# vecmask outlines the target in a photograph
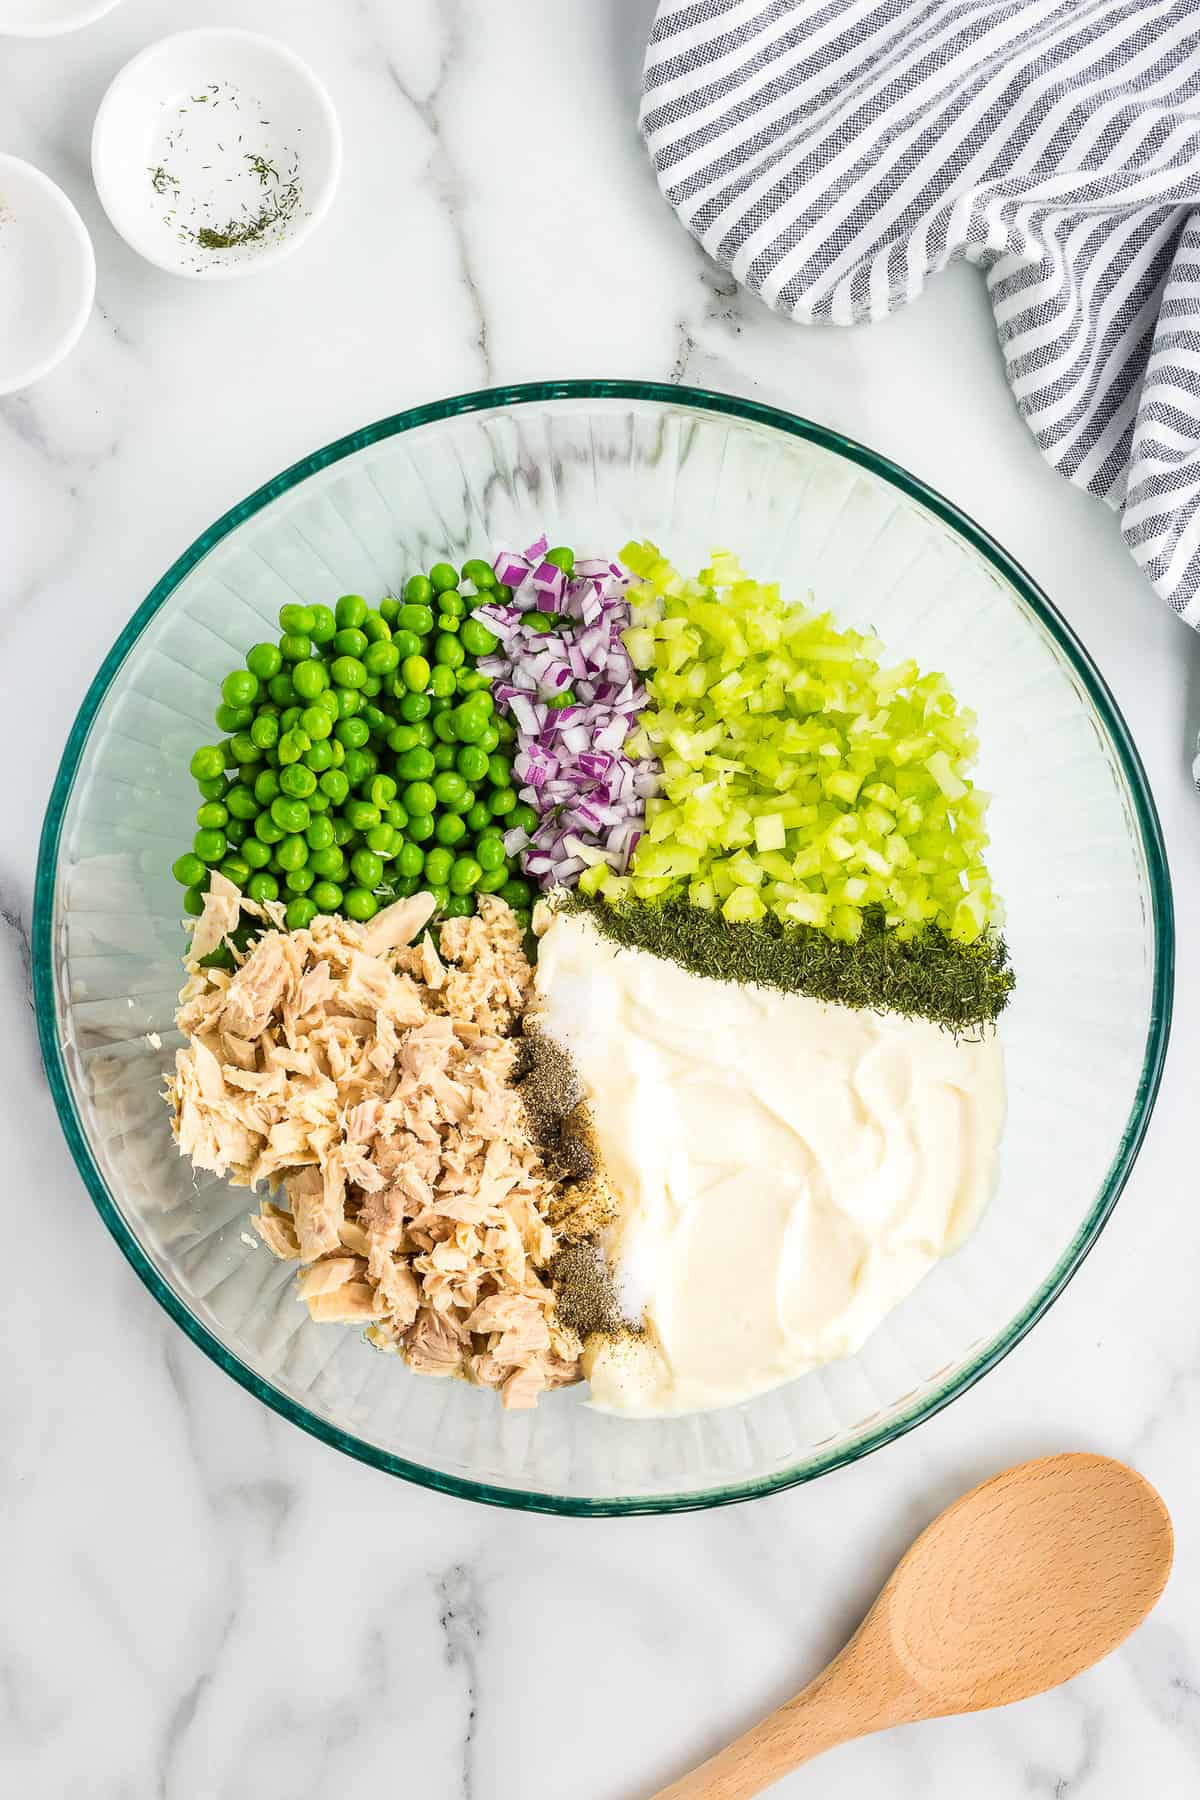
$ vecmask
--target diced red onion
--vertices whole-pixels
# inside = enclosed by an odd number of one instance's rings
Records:
[[[526,549],[524,556],[526,563],[531,565],[541,560],[549,546],[548,537],[543,533],[535,542]]]

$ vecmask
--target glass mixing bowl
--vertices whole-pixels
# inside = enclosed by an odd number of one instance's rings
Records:
[[[494,1503],[573,1514],[666,1511],[747,1499],[811,1478],[889,1442],[962,1393],[1021,1339],[1062,1290],[1114,1207],[1145,1131],[1167,1046],[1173,954],[1171,895],[1158,823],[1139,759],[1104,683],[1068,627],[1019,566],[953,506],[871,451],[797,417],[727,396],[663,386],[587,380],[480,392],[397,415],[319,451],[236,506],[185,553],[136,612],[98,673],[71,731],[49,804],[38,863],[34,925],[35,994],[45,1065],[68,1143],[103,1219],[149,1290],[205,1353],[270,1407],[342,1451],[420,1484]],[[293,1275],[247,1229],[249,1195],[191,1170],[175,1151],[160,1091],[178,1039],[172,1020],[181,974],[180,894],[169,872],[196,806],[187,760],[210,735],[219,679],[273,626],[280,602],[393,592],[412,570],[530,540],[542,529],[582,551],[611,553],[632,535],[654,537],[680,566],[699,568],[714,544],[734,548],[750,571],[882,635],[891,653],[943,671],[980,720],[982,785],[994,792],[992,856],[1019,985],[1003,1024],[1010,1098],[998,1191],[975,1237],[933,1271],[855,1355],[735,1409],[665,1421],[627,1421],[590,1411],[577,1388],[551,1395],[530,1415],[503,1415],[492,1394],[412,1375],[349,1328],[314,1325],[294,1296]]]

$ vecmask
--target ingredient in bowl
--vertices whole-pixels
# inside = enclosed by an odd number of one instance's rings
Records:
[[[642,1317],[644,1333],[590,1336],[583,1356],[594,1405],[648,1416],[735,1404],[857,1349],[930,1268],[973,1229],[990,1195],[1003,1112],[1003,1059],[994,1032],[975,1042],[956,1040],[937,1026],[693,976],[672,961],[609,943],[587,917],[551,907],[539,944],[534,1022],[567,1048],[584,1087],[594,1139],[620,1210],[603,1239],[623,1317]]]
[[[459,1377],[500,1391],[505,1408],[531,1407],[542,1390],[579,1380],[576,1338],[559,1324],[546,1272],[558,1245],[547,1216],[554,1188],[529,1137],[512,1077],[518,1047],[508,1034],[529,992],[531,973],[514,913],[496,896],[483,896],[478,916],[446,920],[437,947],[422,932],[437,903],[424,893],[396,903],[366,925],[321,915],[301,929],[267,931],[232,972],[191,963],[177,1021],[187,1040],[167,1089],[180,1153],[238,1186],[268,1185],[287,1200],[264,1199],[253,1224],[274,1255],[299,1263],[298,1292],[316,1321],[359,1324],[377,1347],[398,1353],[418,1373]],[[241,896],[218,875],[196,932],[201,945],[239,915]]]
[[[199,915],[214,867],[256,903],[283,900],[289,929],[304,929],[317,915],[339,913],[363,923],[389,902],[427,889],[444,917],[470,916],[479,895],[502,893],[526,926],[532,891],[504,846],[504,834],[516,824],[536,825],[536,814],[516,798],[510,752],[515,729],[496,715],[489,679],[476,668],[477,657],[496,642],[469,614],[495,583],[487,564],[469,563],[474,591],[462,592],[459,570],[440,562],[407,582],[402,600],[388,596],[373,608],[360,595],[342,595],[335,607],[290,603],[279,609],[280,638],[256,644],[222,683],[214,721],[228,737],[195,750],[189,767],[202,796],[192,846],[172,865],[189,915]],[[228,950],[215,954],[229,967]]]
[[[614,897],[686,898],[737,923],[775,918],[815,927],[845,942],[858,938],[867,907],[880,906],[887,925],[912,935],[931,923],[959,942],[973,943],[997,918],[997,905],[985,861],[987,796],[974,788],[968,772],[977,749],[973,716],[959,707],[943,676],[922,673],[911,660],[883,669],[879,640],[834,625],[829,614],[781,599],[779,588],[749,580],[734,557],[722,550],[694,580],[685,581],[651,544],[630,544],[621,557],[643,580],[630,594],[635,621],[625,638],[632,660],[645,674],[650,700],[626,751],[662,760],[661,794],[647,802],[646,828],[626,877],[599,868],[585,885]]]
[[[647,760],[635,769],[623,747],[647,698],[622,639],[631,619],[626,593],[632,577],[619,563],[602,559],[577,560],[569,547],[549,548],[544,535],[522,555],[501,551],[493,565],[508,597],[482,607],[475,616],[500,640],[496,652],[480,660],[479,670],[495,678],[495,700],[512,718],[518,731],[514,775],[523,784],[521,796],[539,815],[532,829],[517,821],[504,840],[508,853],[521,852],[525,871],[545,888],[571,881],[591,864],[624,871],[641,834],[646,796],[657,789],[657,766]]]

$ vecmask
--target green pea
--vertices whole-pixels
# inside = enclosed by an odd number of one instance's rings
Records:
[[[311,740],[308,735],[302,728],[297,727],[282,733],[277,746],[277,753],[280,766],[299,762],[306,751],[311,748]]]
[[[260,808],[268,805],[280,791],[278,774],[272,769],[263,769],[255,778],[253,786],[254,797]],[[248,813],[240,816],[253,817],[253,813]]]
[[[383,822],[369,829],[366,834],[366,842],[367,850],[385,859],[395,856],[401,844],[400,834],[388,823]]]
[[[246,836],[249,829],[247,822],[230,818],[226,823],[225,828],[227,838],[230,845],[236,846],[240,845]]]
[[[279,843],[285,835],[284,831],[275,821],[271,815],[270,811],[264,811],[254,822],[253,830],[257,839],[265,845],[273,846]]]
[[[354,831],[364,832],[379,824],[382,816],[378,808],[363,800],[351,800],[344,810],[344,816]]]
[[[532,897],[532,890],[530,884],[522,879],[512,879],[505,884],[500,891],[501,897],[514,909],[529,907]]]
[[[326,605],[314,605],[309,609],[311,618],[308,634],[316,644],[323,646],[331,641],[337,628],[334,613]]]
[[[284,838],[277,848],[275,855],[280,869],[289,872],[297,870],[306,865],[309,851],[305,837],[298,835],[289,835]]]
[[[444,908],[445,915],[449,918],[470,916],[475,909],[474,897],[470,894],[459,894],[451,893]]]
[[[354,690],[362,688],[367,679],[367,672],[362,663],[356,657],[345,655],[336,658],[330,667],[333,680],[338,686]]]
[[[429,882],[434,885],[444,886],[448,885],[450,872],[454,859],[452,851],[443,847],[438,847],[431,850],[426,854],[424,872]]]
[[[284,661],[291,664],[298,664],[310,658],[312,654],[312,643],[307,634],[287,633],[279,639],[279,647]]]
[[[419,876],[423,871],[426,859],[424,854],[415,842],[405,841],[400,844],[396,857],[396,867],[401,877]]]
[[[463,565],[462,578],[471,582],[478,588],[494,588],[496,584],[496,577],[490,565],[481,559],[470,559]]]
[[[280,731],[279,718],[270,714],[260,714],[251,724],[249,734],[254,744],[261,750],[269,750],[276,744]]]
[[[432,590],[436,593],[440,593],[457,588],[459,579],[458,571],[453,566],[446,562],[438,562],[429,570],[429,580]]]
[[[373,676],[368,673],[362,685],[361,692],[365,699],[375,699],[382,691],[382,679],[377,676]]]
[[[436,772],[455,767],[456,752],[455,743],[451,740],[436,742],[432,753]]]
[[[460,667],[465,659],[465,654],[462,646],[457,637],[443,631],[438,633],[434,643],[434,658],[436,662],[454,669]]]
[[[296,931],[306,929],[317,916],[318,908],[310,898],[302,896],[292,899],[285,912],[285,922],[289,930]]]
[[[437,801],[436,791],[426,778],[417,778],[408,784],[402,792],[402,802],[409,814],[430,814],[434,811]]]
[[[479,741],[488,727],[487,715],[479,704],[479,695],[473,695],[454,709],[454,723],[456,732],[460,740],[465,743],[475,743]]]
[[[377,854],[366,847],[356,851],[351,859],[351,870],[357,882],[363,887],[369,890],[377,886],[383,876],[383,859]]]
[[[331,767],[336,770],[342,768],[346,753],[345,747],[339,741],[332,739],[328,741],[332,759]]]
[[[458,732],[453,710],[448,708],[437,715],[433,720],[433,728],[436,738],[444,744],[453,745],[458,741]]]
[[[434,790],[438,800],[446,805],[456,805],[463,798],[467,791],[467,784],[458,770],[445,770],[436,775],[433,782]]]
[[[305,707],[300,716],[300,726],[314,742],[320,742],[328,738],[335,727],[328,709],[318,704]]]
[[[389,716],[374,704],[369,704],[363,708],[361,716],[368,726],[369,731],[375,735],[385,735],[391,723]]]
[[[344,911],[349,918],[358,922],[365,922],[370,920],[378,910],[378,904],[373,894],[364,887],[357,886],[346,889],[343,900]]]
[[[512,812],[508,822],[510,828],[519,828],[523,830],[529,835],[533,834],[539,823],[539,816],[534,807],[522,801]]]
[[[360,718],[350,718],[340,721],[333,729],[333,736],[348,749],[364,747],[369,742],[370,730],[366,721]]]
[[[407,828],[408,816],[407,811],[399,801],[393,800],[383,810],[383,820],[399,832],[403,832]]]
[[[282,793],[271,802],[270,812],[272,820],[284,834],[302,834],[311,821],[311,816],[308,808],[302,800],[290,798]]]
[[[328,812],[330,808],[330,802],[327,795],[323,794],[318,787],[308,798],[307,801],[310,811],[314,816]]]
[[[214,721],[222,732],[232,733],[248,729],[254,717],[253,709],[249,707],[235,707],[223,702],[216,707]]]
[[[365,652],[363,660],[369,675],[376,676],[384,676],[392,673],[399,667],[402,659],[400,651],[395,643],[390,641],[377,641],[370,644]]]
[[[435,821],[431,813],[422,813],[410,812],[407,828],[408,835],[415,843],[422,843],[428,841],[435,833]]]
[[[430,664],[423,655],[412,655],[404,659],[400,666],[400,672],[405,685],[411,692],[423,692],[429,683],[430,675]]]
[[[423,692],[410,691],[403,694],[399,699],[398,709],[401,717],[405,722],[416,723],[423,720],[429,715],[431,707],[430,698]]]
[[[483,873],[477,886],[477,892],[482,893],[497,893],[508,879],[508,867],[506,863],[494,869]]]
[[[433,721],[429,718],[425,718],[418,721],[414,727],[416,731],[418,744],[427,749],[432,749],[437,741],[433,726]]]
[[[316,789],[317,781],[313,772],[302,763],[297,763],[284,769],[280,776],[280,785],[281,793],[292,798],[307,799]]]
[[[517,793],[510,787],[497,789],[492,793],[488,801],[490,812],[496,817],[502,817],[512,812],[518,803]]]
[[[242,784],[236,784],[229,789],[225,797],[224,805],[229,816],[244,821],[252,820],[260,808],[250,787]]]
[[[357,787],[374,771],[374,760],[370,752],[365,750],[351,749],[346,752],[343,768],[352,788]]]
[[[569,577],[573,571],[575,558],[573,550],[565,546],[558,546],[547,551],[543,560],[552,564],[560,569]]]
[[[337,631],[333,640],[333,646],[336,654],[361,659],[368,646],[368,639],[363,631],[355,627],[343,627]]]
[[[339,805],[346,800],[349,790],[349,781],[344,772],[335,768],[327,771],[319,777],[319,787],[329,798],[334,805]]]
[[[282,730],[286,732],[297,726],[302,716],[302,708],[297,704],[293,704],[282,711],[279,717],[279,723]]]
[[[305,831],[305,838],[311,850],[318,850],[329,847],[334,841],[333,824],[327,816],[319,816],[311,819]]]
[[[328,676],[325,664],[319,660],[313,659],[296,664],[292,679],[297,696],[304,701],[315,701],[328,685]]]
[[[426,606],[433,593],[432,583],[424,574],[416,574],[407,581],[404,590],[404,598],[407,603]],[[403,606],[400,613],[403,614]]]
[[[385,642],[391,639],[391,628],[378,609],[369,609],[362,623],[361,629],[370,644]]]
[[[483,873],[482,867],[477,860],[469,856],[461,856],[455,860],[452,866],[449,885],[452,893],[469,893],[476,887]]]
[[[487,872],[502,870],[507,866],[502,840],[487,835],[477,842],[475,854],[481,869]]]
[[[492,823],[492,817],[489,809],[485,803],[476,800],[465,815],[466,824],[469,831],[476,836],[489,828]]]
[[[368,612],[367,602],[360,595],[348,594],[342,596],[336,603],[335,612],[336,624],[339,629],[360,627]]]
[[[455,689],[460,695],[467,696],[487,689],[489,679],[467,664],[463,664],[455,673]]]
[[[386,596],[380,600],[378,610],[381,618],[385,620],[390,626],[394,626],[401,602],[392,596]]]
[[[197,853],[188,852],[182,855],[172,864],[172,875],[177,882],[186,887],[197,887],[205,878],[207,874],[206,861]]]
[[[268,682],[268,692],[272,702],[280,706],[289,705],[295,698],[295,690],[289,673],[279,673]]]
[[[204,863],[210,865],[219,864],[226,854],[228,846],[227,837],[223,830],[212,828],[201,828],[194,835],[192,848],[195,855]]]
[[[457,634],[459,630],[459,620],[455,614],[448,612],[441,612],[436,621],[436,626],[439,633]]]
[[[429,682],[429,690],[435,697],[442,698],[452,695],[456,686],[454,670],[444,663],[439,662],[432,669]]]
[[[258,837],[254,836],[245,839],[239,853],[252,870],[266,867],[271,857],[271,848]]]
[[[469,781],[473,785],[484,778],[491,766],[488,759],[475,743],[464,743],[455,764],[464,781]]]
[[[496,719],[494,723],[494,729],[498,732],[500,746],[515,744],[516,739],[516,729],[507,719]]]
[[[519,930],[527,934],[531,929],[531,913],[528,908],[514,909],[514,920]]]
[[[261,681],[268,683],[279,673],[282,665],[282,656],[276,644],[269,642],[261,642],[254,645],[248,653],[246,659],[247,668]]]
[[[460,630],[460,641],[463,648],[472,656],[479,657],[492,654],[498,646],[499,640],[483,623],[473,618],[468,618],[463,623]]]
[[[397,792],[397,783],[391,776],[384,774],[376,774],[371,780],[366,791],[368,800],[382,811],[389,804],[395,799]]]
[[[392,646],[397,652],[398,656],[401,661],[408,656],[419,653],[422,648],[423,639],[414,630],[400,629],[394,633],[392,640]]]
[[[185,913],[191,916],[198,917],[202,914],[205,904],[205,893],[202,887],[195,885],[187,888],[183,897],[183,906]]]
[[[232,784],[223,773],[211,779],[199,781],[197,785],[202,798],[206,800],[224,800]]]
[[[410,725],[398,725],[392,729],[385,740],[388,748],[400,756],[417,747],[420,741],[416,728]]]
[[[245,890],[249,898],[257,902],[278,899],[279,886],[275,876],[268,871],[262,870],[251,875]]]
[[[257,676],[248,669],[230,671],[221,684],[221,695],[226,704],[235,708],[244,708],[253,705],[258,698],[260,684]]]
[[[556,615],[551,615],[541,612],[531,612],[526,614],[524,622],[527,628],[540,635],[546,635],[553,631]]]
[[[280,608],[277,617],[281,632],[285,634],[308,634],[311,630],[313,619],[312,609],[305,604],[287,603]]]
[[[315,877],[309,866],[303,865],[299,868],[287,872],[285,885],[288,892],[294,895],[301,895],[307,893],[314,883]]]
[[[438,844],[448,847],[452,847],[462,842],[467,834],[467,827],[463,817],[453,812],[445,812],[436,820],[435,834]]]
[[[318,880],[310,891],[311,898],[321,914],[335,913],[342,905],[343,895],[341,887],[334,882],[327,880]]]
[[[433,756],[430,751],[422,747],[414,747],[397,758],[396,769],[397,775],[406,782],[424,782],[433,774],[435,766]],[[428,807],[418,805],[417,810],[431,810],[432,801]]]
[[[499,733],[495,724],[490,723],[478,741],[479,747],[489,756],[495,752],[499,745],[500,741]]]
[[[576,697],[572,688],[568,686],[546,700],[545,705],[551,710],[562,710],[576,703]]]
[[[195,780],[213,780],[221,776],[225,765],[223,749],[216,746],[202,746],[193,753],[189,765],[190,773]]]
[[[203,829],[223,829],[229,821],[229,814],[225,805],[219,802],[205,802],[198,810],[196,816],[196,824]]]
[[[317,876],[324,879],[339,880],[344,873],[347,865],[345,856],[341,848],[335,843],[323,849],[312,852],[309,859],[309,865]]]
[[[226,740],[222,747],[222,767],[228,770],[236,769],[238,765],[238,760],[233,750],[232,740]]]
[[[364,703],[361,695],[356,689],[343,687],[339,687],[330,691],[334,692],[337,706],[337,719],[345,719],[357,715],[361,710]]]

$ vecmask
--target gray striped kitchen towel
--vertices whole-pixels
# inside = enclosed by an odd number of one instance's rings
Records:
[[[661,0],[647,51],[641,124],[664,193],[704,248],[769,305],[800,320],[846,324],[877,318],[917,297],[931,273],[962,257],[984,267],[1013,396],[1046,457],[1064,475],[1119,510],[1124,540],[1162,597],[1191,624],[1200,626],[1200,0]]]

